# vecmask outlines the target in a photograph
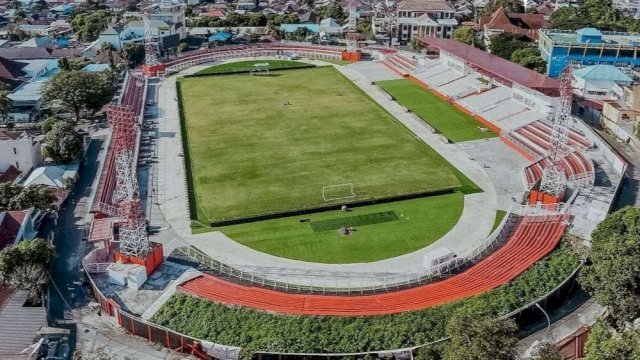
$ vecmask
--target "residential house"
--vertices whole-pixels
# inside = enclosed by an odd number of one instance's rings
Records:
[[[600,64],[598,65],[586,66],[573,71],[572,76],[572,84],[575,94],[583,98],[593,100],[619,100],[625,96],[623,86],[629,86],[633,84],[633,80],[630,76],[613,65]]]
[[[33,168],[38,166],[42,161],[41,142],[41,138],[29,134],[25,132],[6,132],[0,132],[0,172],[4,172],[12,166],[22,172],[28,172]]]
[[[502,6],[490,15],[481,17],[477,26],[478,30],[482,31],[483,35],[483,39],[486,47],[490,46],[491,37],[503,33],[521,34],[526,36],[535,41],[538,39],[538,30],[542,28],[547,28],[549,25],[542,14],[520,13],[507,13]]]
[[[38,217],[39,219],[40,212],[32,208],[24,210],[8,211],[0,211],[0,249],[1,249],[10,245],[14,245],[24,240],[31,240],[35,239],[37,235],[36,224]]]
[[[47,165],[38,167],[32,170],[30,174],[22,182],[23,186],[36,185],[43,185],[50,189],[53,194],[55,194],[58,199],[56,203],[56,207],[59,207],[66,199],[70,191],[68,184],[73,184],[77,178],[79,166],[78,164],[67,164],[65,165]]]
[[[10,86],[10,88],[15,88],[26,80],[26,73],[23,69],[27,63],[19,62],[0,57],[0,82],[1,82]]]

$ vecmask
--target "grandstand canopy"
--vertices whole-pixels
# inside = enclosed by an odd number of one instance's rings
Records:
[[[447,52],[462,59],[471,67],[478,71],[496,79],[510,84],[515,83],[533,89],[550,96],[559,96],[559,81],[519,65],[466,44],[451,39],[431,38],[422,37],[421,40],[425,46]]]

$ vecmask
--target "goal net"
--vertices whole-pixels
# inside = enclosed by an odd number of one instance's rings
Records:
[[[330,201],[336,200],[347,199],[356,197],[354,189],[353,183],[346,183],[342,184],[332,185],[323,186],[322,191],[322,196],[325,202]]]
[[[269,63],[258,63],[254,64],[254,69],[251,70],[249,74],[253,76],[255,74],[259,75],[260,74],[264,74],[269,75]]]

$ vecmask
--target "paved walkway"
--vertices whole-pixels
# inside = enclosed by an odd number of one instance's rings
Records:
[[[493,184],[479,163],[475,162],[455,145],[443,143],[440,136],[431,133],[430,129],[393,101],[367,78],[349,66],[336,67],[373,98],[419,138],[427,143],[482,188],[485,192],[465,196],[465,208],[456,226],[448,233],[433,244],[421,250],[405,255],[370,263],[344,264],[325,264],[304,262],[277,257],[251,249],[230,239],[220,232],[213,232],[191,235],[184,167],[175,82],[176,76],[162,80],[158,93],[159,111],[158,182],[157,201],[171,229],[175,234],[217,260],[247,271],[259,271],[260,275],[267,278],[304,285],[346,287],[379,285],[385,282],[384,276],[396,276],[400,274],[424,272],[423,261],[425,254],[438,247],[447,247],[457,253],[462,253],[477,246],[488,236],[492,228],[497,207],[497,197]],[[194,73],[208,65],[201,65],[185,70],[182,74]],[[169,243],[173,240],[161,235],[159,239]]]

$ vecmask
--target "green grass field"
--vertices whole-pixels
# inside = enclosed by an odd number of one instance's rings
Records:
[[[407,79],[381,81],[376,84],[394,97],[398,103],[409,109],[441,133],[448,139],[454,142],[459,142],[493,137],[498,136],[493,131],[481,131],[482,125],[470,116],[461,111],[442,99]]]
[[[432,149],[418,139],[358,88],[330,66],[312,69],[290,70],[263,76],[236,75],[180,79],[179,88],[187,136],[185,140],[198,220],[203,223],[296,209],[312,208],[326,204],[322,197],[322,186],[353,182],[356,197],[349,200],[360,200],[452,188],[471,193],[480,190]]]
[[[350,263],[375,261],[416,251],[432,243],[442,237],[459,221],[464,205],[464,195],[460,193],[450,194],[357,208],[349,212],[333,211],[229,226],[216,229],[238,242],[259,251],[282,257],[298,260],[326,263]],[[343,225],[355,227],[356,231],[347,236],[340,235],[337,230]],[[321,227],[320,231],[314,230],[314,225]],[[311,222],[299,222],[308,218]]]
[[[196,75],[222,74],[239,73],[245,73],[255,69],[254,64],[263,63],[269,63],[268,69],[271,70],[298,69],[296,68],[310,68],[315,66],[313,65],[297,61],[281,60],[259,60],[257,61],[243,61],[227,63],[212,66],[199,71]]]

